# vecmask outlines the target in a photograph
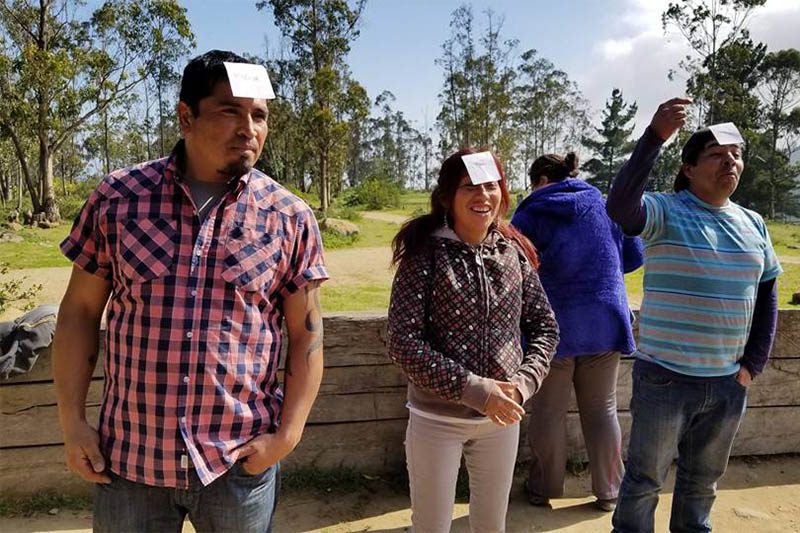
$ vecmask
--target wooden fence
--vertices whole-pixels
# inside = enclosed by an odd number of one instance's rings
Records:
[[[346,466],[377,473],[404,465],[403,443],[407,414],[405,403],[405,379],[399,370],[388,362],[385,347],[385,313],[325,316],[325,370],[319,396],[312,411],[302,442],[283,464],[288,468],[300,465],[327,469]],[[62,492],[86,492],[88,485],[66,470],[63,461],[62,435],[58,424],[49,353],[44,352],[31,373],[0,382],[0,494],[33,493],[46,489]],[[800,311],[782,310],[779,316],[778,335],[769,365],[750,390],[748,411],[734,445],[733,455],[762,455],[800,452]],[[622,362],[618,385],[619,415],[626,441],[630,426],[628,407],[631,393],[631,359]],[[568,436],[572,458],[586,458],[574,398],[568,420]],[[102,370],[99,364],[87,396],[87,416],[94,422],[97,418],[102,391]],[[520,446],[520,459],[527,459],[527,446]]]

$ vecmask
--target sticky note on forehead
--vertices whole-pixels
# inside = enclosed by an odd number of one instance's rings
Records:
[[[727,122],[709,126],[709,129],[712,133],[718,144],[722,146],[723,145],[740,144],[744,143],[744,139],[735,125],[731,122]]]
[[[471,183],[475,185],[491,182],[496,182],[501,180],[499,170],[491,153],[487,151],[473,154],[462,155],[462,160],[466,167]]]
[[[266,70],[262,65],[243,63],[223,62],[224,66],[226,70],[232,93],[234,97],[262,99],[274,99],[275,95]]]

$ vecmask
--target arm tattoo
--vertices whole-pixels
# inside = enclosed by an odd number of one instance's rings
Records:
[[[321,310],[318,291],[316,289],[320,286],[319,282],[312,282],[307,285],[305,289],[306,307],[307,311],[305,319],[305,327],[307,331],[313,334],[312,339],[308,347],[306,354],[307,358],[322,346],[323,338]]]

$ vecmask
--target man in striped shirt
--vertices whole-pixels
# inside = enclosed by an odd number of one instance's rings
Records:
[[[193,59],[184,70],[177,112],[183,138],[168,157],[110,173],[90,196],[60,248],[75,265],[60,310],[54,344],[54,373],[68,466],[94,485],[94,531],[179,531],[186,515],[201,531],[269,531],[277,497],[278,462],[297,446],[320,383],[322,371],[322,328],[317,286],[327,277],[319,231],[310,207],[253,166],[261,154],[267,133],[267,99],[273,94],[265,71],[234,54],[215,50]],[[98,432],[86,421],[85,402],[97,355],[99,322],[106,306],[105,382]],[[288,334],[287,362],[283,390],[277,376],[284,323]]]
[[[761,216],[730,201],[743,169],[741,136],[731,123],[712,126],[696,131],[682,149],[682,167],[675,181],[675,193],[644,193],[648,177],[663,144],[685,123],[687,99],[675,98],[661,105],[630,158],[617,175],[607,200],[608,213],[630,235],[641,235],[645,242],[644,289],[631,403],[632,427],[625,474],[613,520],[614,532],[651,532],[654,528],[654,515],[659,493],[673,459],[677,455],[677,472],[669,530],[674,531],[711,531],[709,516],[718,480],[724,473],[734,438],[745,410],[748,385],[765,367],[774,336],[777,317],[776,277],[782,272]]]

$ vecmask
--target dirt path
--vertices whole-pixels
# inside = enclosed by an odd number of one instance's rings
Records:
[[[785,456],[773,458],[734,460],[721,484],[712,514],[714,529],[720,532],[742,531],[759,532],[800,532],[800,456]],[[366,531],[403,532],[410,526],[410,513],[407,496],[390,491],[381,480],[370,482],[368,489],[349,494],[296,492],[282,494],[275,525],[276,532],[355,532]],[[517,478],[511,497],[507,528],[510,533],[550,531],[592,533],[610,530],[610,515],[596,510],[591,504],[589,475],[585,474],[579,477],[569,476],[566,489],[567,497],[554,501],[552,509],[530,507],[524,499],[519,488],[522,479]],[[0,531],[18,533],[69,531],[77,533],[89,532],[91,527],[91,512],[62,510],[56,516],[44,515],[28,518],[0,519]],[[657,533],[667,531],[671,492],[662,495],[656,515]],[[456,504],[452,532],[468,532],[468,504]],[[183,531],[194,531],[188,523]]]
[[[364,218],[369,219],[382,221],[400,224],[404,223],[409,217],[407,216],[384,212],[378,211],[364,211],[360,213]]]

